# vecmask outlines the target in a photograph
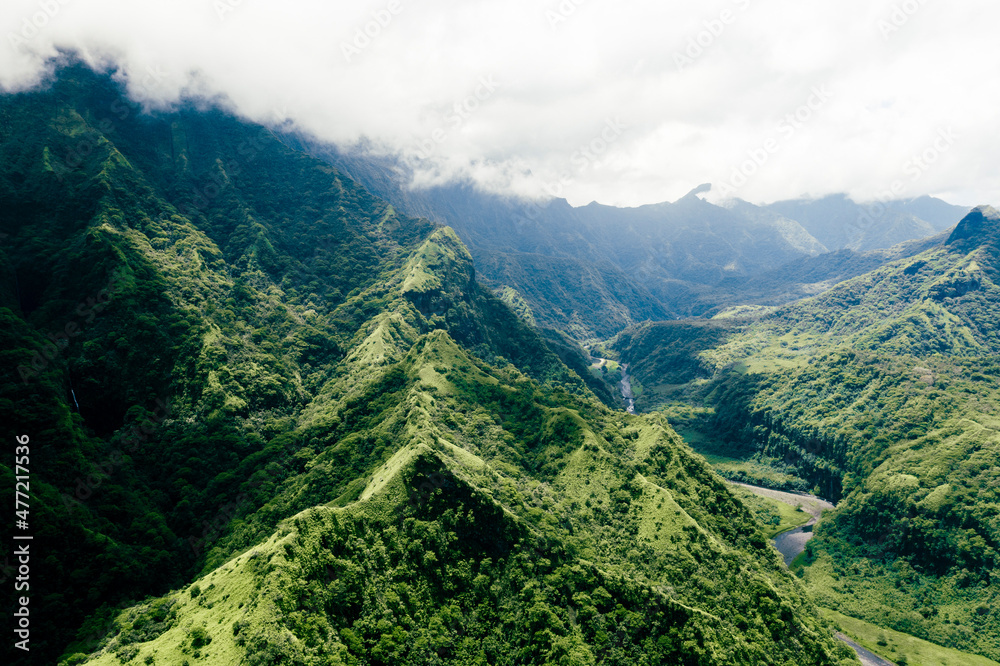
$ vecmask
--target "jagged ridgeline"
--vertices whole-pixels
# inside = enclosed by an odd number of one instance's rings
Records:
[[[1000,660],[1000,391],[1000,331],[1000,214],[988,207],[978,207],[928,249],[842,283],[822,295],[753,319],[653,325],[621,334],[615,343],[649,397],[645,404],[691,399],[710,414],[703,422],[721,455],[740,455],[748,451],[777,462],[841,505],[819,525],[799,571],[817,602],[860,618],[966,651]],[[675,370],[677,387],[654,384],[665,361]]]
[[[767,544],[753,518],[659,417],[632,417],[605,407],[536,333],[476,281],[470,255],[451,230],[400,215],[328,166],[286,146],[268,131],[208,109],[142,115],[107,78],[69,67],[48,90],[4,97],[0,106],[0,230],[3,234],[1,401],[5,441],[17,434],[31,437],[33,561],[31,663],[537,664],[820,664],[851,663]],[[13,470],[3,462],[4,479],[13,487]]]

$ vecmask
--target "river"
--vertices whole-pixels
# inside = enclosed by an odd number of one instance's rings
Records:
[[[781,554],[786,565],[790,565],[795,558],[804,551],[807,542],[812,536],[812,528],[818,521],[823,512],[835,508],[833,504],[816,496],[804,493],[793,493],[773,490],[741,483],[731,482],[736,485],[746,488],[759,496],[765,497],[779,501],[794,507],[801,506],[802,510],[812,516],[806,524],[778,534],[773,539],[775,547]]]
[[[810,520],[804,525],[780,533],[774,537],[773,541],[776,548],[781,554],[787,567],[800,554],[804,551],[807,542],[812,536],[812,530],[824,511],[836,508],[833,504],[816,496],[804,493],[792,493],[773,490],[741,483],[731,482],[748,489],[758,495],[779,501],[794,507],[801,506],[802,510],[811,516]],[[627,363],[621,363],[620,368],[622,378],[619,385],[628,414],[635,414],[634,399]],[[599,359],[602,364],[606,363],[606,359]]]
[[[813,527],[819,520],[824,511],[834,509],[835,505],[812,494],[784,492],[737,482],[729,482],[735,485],[741,486],[760,496],[770,498],[801,509],[810,515],[810,520],[805,524],[778,534],[773,539],[774,546],[782,556],[785,565],[789,566],[805,549],[806,544],[813,535]],[[864,666],[895,666],[894,664],[866,650],[839,632],[834,637],[852,648]],[[628,413],[635,414],[634,400],[627,364],[620,364],[622,378],[619,385]],[[601,364],[606,363],[605,359],[598,359]]]
[[[628,374],[628,364],[622,363],[619,367],[622,379],[618,384],[627,413],[631,414],[635,414],[634,398],[632,390],[630,377]],[[593,361],[592,368],[599,370],[608,364],[608,359],[592,356]]]

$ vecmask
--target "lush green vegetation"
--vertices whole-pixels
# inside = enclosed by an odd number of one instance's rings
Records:
[[[822,609],[821,613],[838,627],[840,631],[865,648],[901,666],[995,666],[998,662],[979,656],[940,646],[904,633],[882,628],[867,622],[827,609]]]
[[[563,363],[584,380],[588,387],[605,404],[611,407],[620,407],[622,403],[622,397],[618,383],[621,379],[620,372],[615,372],[608,369],[606,364],[595,370],[593,357],[570,336],[557,330],[551,329],[542,329],[541,332],[549,348],[559,356]]]
[[[288,147],[269,132],[215,112],[184,110],[150,118],[128,104],[108,79],[71,68],[50,89],[0,101],[0,197],[14,203],[0,212],[5,270],[0,293],[4,437],[31,436],[33,546],[45,556],[32,575],[32,658],[41,662],[156,663],[558,663],[853,664],[771,549],[753,514],[658,416],[632,417],[603,405],[608,383],[589,375],[586,355],[562,336],[535,332],[475,279],[471,256],[451,230],[400,215],[328,166]],[[15,471],[4,462],[0,471],[9,483]]]
[[[988,208],[971,212],[952,234],[920,254],[903,258],[838,286],[819,297],[788,306],[753,321],[734,321],[730,336],[712,349],[701,343],[703,331],[691,326],[689,343],[670,347],[668,356],[682,349],[711,373],[711,380],[694,380],[673,390],[671,398],[688,402],[688,408],[669,405],[665,413],[696,436],[694,440],[721,468],[729,459],[760,464],[803,480],[818,494],[841,502],[836,512],[818,526],[801,572],[816,601],[865,620],[973,653],[1000,659],[1000,615],[995,582],[1000,574],[1000,482],[998,399],[1000,372],[996,321],[1000,320],[1000,289],[997,285],[1000,215]],[[656,369],[662,340],[672,340],[679,329],[649,327],[642,349],[654,353],[652,360],[622,353],[638,377],[644,364]]]
[[[617,335],[609,344],[618,356],[626,360],[635,359],[630,373],[643,389],[636,399],[636,408],[645,412],[655,409],[683,394],[690,385],[713,376],[715,368],[701,357],[701,352],[721,346],[739,327],[741,322],[727,319],[714,320],[683,320],[651,323],[626,329]]]
[[[155,663],[240,663],[421,664],[430,663],[639,663],[800,663],[817,659],[797,638],[790,643],[761,626],[767,641],[780,641],[763,653],[754,620],[746,620],[745,632],[732,628],[723,619],[674,601],[674,593],[604,570],[576,553],[578,545],[545,538],[445,467],[438,457],[425,450],[412,457],[387,484],[347,509],[313,508],[286,522],[277,534],[189,587],[155,603],[130,609],[117,618],[115,631],[94,663],[117,664],[128,658]],[[177,615],[143,634],[157,608],[168,608]],[[755,591],[770,598],[766,586]],[[788,658],[777,656],[790,647]]]

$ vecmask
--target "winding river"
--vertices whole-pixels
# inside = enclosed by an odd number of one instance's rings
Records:
[[[778,534],[772,540],[776,548],[782,555],[785,565],[789,566],[804,550],[807,542],[813,536],[812,529],[822,515],[823,511],[835,508],[834,504],[810,494],[783,492],[736,482],[729,483],[743,487],[760,496],[774,499],[794,507],[801,506],[802,510],[812,516],[806,524]],[[838,631],[834,637],[852,648],[863,666],[895,666],[895,664],[869,651]]]
[[[730,482],[734,485],[743,487],[760,496],[776,500],[794,507],[801,506],[802,510],[810,515],[810,520],[804,525],[780,533],[773,538],[774,545],[781,554],[786,565],[789,566],[794,559],[804,551],[807,542],[813,535],[812,531],[813,527],[818,521],[823,511],[835,508],[834,504],[813,495],[802,493],[793,493],[773,490],[741,483]]]

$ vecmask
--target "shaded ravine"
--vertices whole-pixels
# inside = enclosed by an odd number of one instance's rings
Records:
[[[622,378],[618,384],[627,413],[635,415],[634,398],[632,390],[630,377],[628,374],[628,364],[623,363],[619,365]],[[597,357],[593,357],[597,362],[591,367],[598,368],[603,367],[608,363],[608,359]]]

